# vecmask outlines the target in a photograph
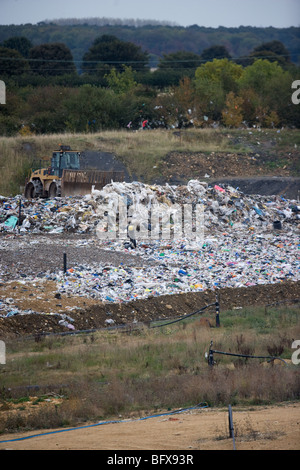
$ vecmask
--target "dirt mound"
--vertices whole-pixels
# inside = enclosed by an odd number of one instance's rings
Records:
[[[161,164],[161,170],[162,178],[172,184],[186,184],[187,181],[194,178],[206,180],[209,183],[218,181],[219,183],[224,182],[237,186],[247,194],[260,194],[264,195],[283,194],[289,198],[297,198],[299,189],[299,177],[294,176],[298,174],[299,156],[299,152],[291,152],[284,155],[270,155],[266,153],[257,154],[257,153],[242,154],[236,153],[189,153],[172,152],[164,158]]]
[[[177,319],[201,309],[206,306],[212,304],[209,308],[203,310],[202,314],[214,324],[216,293],[220,304],[220,317],[222,323],[222,311],[238,307],[261,306],[288,301],[295,302],[299,300],[300,282],[288,282],[278,284],[260,285],[238,288],[227,288],[216,291],[210,290],[200,292],[161,296],[138,300],[126,303],[101,303],[95,302],[84,308],[83,301],[89,301],[81,297],[78,303],[83,307],[79,310],[73,311],[66,310],[65,314],[72,317],[74,330],[70,331],[68,327],[60,323],[62,312],[58,315],[38,313],[23,315],[18,315],[6,318],[0,318],[0,338],[5,339],[17,337],[56,333],[64,333],[78,331],[82,331],[112,327],[133,327],[138,323],[149,325],[152,322],[160,319],[165,320]],[[76,296],[72,300],[76,304]],[[53,299],[55,296],[55,291],[53,291]],[[62,294],[61,303],[64,299]]]
[[[259,194],[265,196],[276,195],[291,199],[297,199],[299,195],[300,182],[300,178],[266,177],[259,177],[255,178],[220,178],[216,180],[210,180],[210,184],[216,183],[217,184],[227,184],[238,189],[242,192],[249,195]]]

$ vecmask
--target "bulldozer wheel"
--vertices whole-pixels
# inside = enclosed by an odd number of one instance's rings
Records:
[[[51,198],[53,198],[57,196],[57,187],[56,183],[52,182],[49,188],[48,196]]]
[[[60,197],[61,195],[61,187],[60,182],[52,182],[49,188],[48,195],[49,199],[50,198]]]
[[[26,184],[25,191],[25,198],[27,199],[31,199],[35,197],[35,188],[32,182],[30,182]]]
[[[40,180],[33,180],[29,182],[28,182],[25,188],[25,198],[30,199],[41,197],[42,197],[43,193],[43,188],[42,184]]]

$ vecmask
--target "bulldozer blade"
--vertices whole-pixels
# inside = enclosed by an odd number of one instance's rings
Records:
[[[81,196],[86,195],[91,193],[92,188],[100,190],[105,186],[113,181],[114,182],[124,182],[124,172],[118,171],[110,171],[88,170],[64,170],[63,173],[61,183],[61,197],[76,196]]]

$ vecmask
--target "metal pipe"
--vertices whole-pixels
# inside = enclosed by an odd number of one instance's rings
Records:
[[[229,416],[229,435],[233,440],[233,446],[234,450],[236,450],[235,443],[234,428],[233,423],[232,412],[232,408],[230,404],[228,408]]]
[[[66,273],[67,269],[67,256],[65,252],[63,255],[64,270],[64,273]]]
[[[215,350],[210,349],[210,353],[213,355],[214,354],[218,354],[231,356],[240,357],[249,358],[266,359],[273,360],[277,359],[283,361],[286,365],[286,363],[283,359],[279,357],[269,356],[261,356],[249,355],[243,354],[231,353]]]
[[[218,296],[216,293],[216,301],[215,305],[216,309],[216,327],[220,327],[220,323],[219,312],[220,314],[219,303]]]

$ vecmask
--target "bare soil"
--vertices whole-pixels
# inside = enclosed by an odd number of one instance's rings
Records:
[[[207,305],[212,305],[207,309],[203,310],[203,315],[211,319],[210,325],[214,327],[216,292],[209,290],[201,292],[153,297],[120,304],[103,303],[96,299],[62,294],[60,299],[55,298],[56,292],[56,282],[49,282],[45,283],[41,281],[30,285],[24,285],[14,282],[0,286],[0,295],[18,299],[18,306],[23,309],[32,308],[39,314],[18,315],[6,318],[0,318],[0,339],[12,339],[17,337],[56,333],[70,332],[69,328],[58,323],[63,313],[72,317],[75,330],[71,332],[99,329],[107,327],[106,321],[108,317],[113,319],[115,327],[132,327],[137,318],[140,323],[147,325],[156,320],[175,319],[194,312]],[[296,282],[287,282],[279,284],[261,285],[237,288],[218,289],[218,298],[220,305],[220,317],[222,322],[222,311],[238,307],[263,306],[273,305],[284,302],[296,303],[300,301],[300,281]],[[75,306],[80,310],[70,311],[69,308]],[[53,314],[49,315],[50,310],[58,315]]]
[[[297,166],[299,162],[299,151],[286,152],[282,154],[278,151],[272,152],[261,152],[259,153],[250,153],[246,154],[238,153],[212,152],[208,154],[204,153],[195,153],[185,154],[178,152],[173,152],[166,156],[162,164],[162,173],[168,181],[177,178],[183,177],[189,179],[194,178],[196,173],[198,178],[203,178],[207,174],[210,178],[239,177],[244,176],[249,178],[266,176],[273,177],[275,176],[280,177],[297,176]]]
[[[119,417],[120,421],[108,424],[104,422],[94,423],[77,428],[53,430],[44,430],[37,432],[8,434],[0,436],[0,449],[19,450],[127,450],[135,451],[146,450],[163,450],[174,451],[183,450],[191,452],[205,450],[273,450],[300,450],[300,403],[291,403],[274,406],[251,408],[232,408],[234,440],[229,435],[229,417],[228,409],[201,408],[176,414],[155,416],[145,420],[135,419],[129,420]]]
[[[171,184],[185,184],[190,180],[196,178],[205,181],[210,184],[216,183],[219,184],[226,183],[238,188],[246,194],[254,194],[269,195],[273,194],[282,195],[287,198],[292,199],[297,199],[299,195],[300,180],[299,175],[299,151],[295,150],[289,152],[269,151],[265,145],[263,149],[259,149],[259,153],[255,152],[246,154],[218,152],[204,153],[192,153],[172,152],[163,159],[160,165],[161,179]]]

